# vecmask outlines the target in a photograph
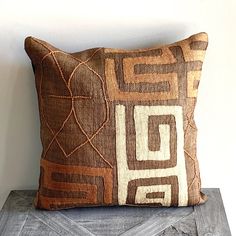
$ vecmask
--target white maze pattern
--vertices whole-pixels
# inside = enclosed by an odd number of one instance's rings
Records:
[[[169,125],[159,125],[160,138],[161,142],[159,151],[152,151],[148,150],[148,116],[172,115],[175,117],[177,137],[177,165],[171,168],[157,169],[129,170],[127,161],[126,140],[125,105],[116,105],[116,151],[118,174],[118,203],[125,206],[128,192],[128,183],[133,180],[173,176],[177,176],[179,188],[178,199],[179,199],[178,206],[186,206],[188,202],[188,194],[186,170],[185,164],[184,149],[183,113],[181,106],[150,106],[136,105],[134,108],[134,116],[136,135],[136,158],[138,161],[157,160],[157,161],[170,159],[170,146],[169,142],[170,138],[170,129]],[[138,186],[135,198],[135,203],[139,204],[154,203],[160,203],[168,207],[171,203],[171,185],[152,185],[150,186]],[[164,198],[155,198],[151,199],[146,197],[147,194],[154,192],[164,192]]]

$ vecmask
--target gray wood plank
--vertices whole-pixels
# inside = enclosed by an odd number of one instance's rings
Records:
[[[19,235],[28,216],[28,212],[32,207],[32,199],[28,201],[27,201],[23,198],[19,197],[14,191],[12,191],[9,196],[1,211],[0,220],[0,235],[3,236],[15,235]]]
[[[43,236],[59,236],[59,234],[57,233],[42,222],[37,219],[36,217],[32,216],[30,217],[28,217],[26,221],[20,234],[20,236],[38,236],[43,234]]]
[[[78,223],[82,226],[88,229],[97,236],[114,236],[119,235],[130,229],[132,227],[140,223],[144,220],[145,217],[138,217],[134,215],[128,218],[126,217],[117,217],[116,219],[112,218],[110,220],[107,216],[103,219],[100,217],[96,220],[97,219],[85,221],[76,222]]]
[[[186,235],[191,236],[198,236],[194,214],[190,214],[190,215],[181,219],[181,220],[170,226],[161,232],[158,236],[182,236]]]
[[[80,222],[90,220],[95,220],[100,218],[102,219],[107,218],[116,220],[120,217],[124,217],[128,218],[134,216],[142,217],[147,216],[147,217],[151,216],[157,212],[162,211],[166,208],[145,207],[136,207],[128,206],[130,207],[122,206],[113,206],[111,207],[93,207],[77,208],[65,210],[61,210],[60,212],[70,218],[76,221]]]
[[[11,192],[3,208],[0,212],[0,236],[28,235],[30,236],[43,235],[48,235],[52,236],[61,235],[81,235],[112,236],[121,235],[150,236],[154,235],[163,236],[181,236],[185,235],[194,236],[212,235],[217,236],[230,236],[230,232],[221,197],[218,189],[205,189],[204,191],[209,197],[208,202],[203,205],[194,207],[174,208],[124,207],[105,207],[79,208],[57,211],[47,211],[35,209],[32,204],[37,191],[22,190],[20,191],[16,190]]]
[[[197,227],[198,235],[201,236],[206,236],[204,235],[211,236],[231,236],[231,234],[228,223],[221,196],[220,191],[219,189],[213,188],[211,189],[204,189],[206,190],[202,191],[208,195],[208,201],[204,204],[200,206],[195,206],[194,209],[195,218]]]
[[[148,236],[152,236],[157,235],[165,229],[169,227],[177,222],[183,218],[189,215],[193,212],[193,208],[191,207],[184,207],[180,208],[168,208],[161,212],[154,215],[147,220],[141,224],[137,225],[129,230],[122,234],[124,236],[143,235]]]
[[[10,191],[13,192],[21,197],[26,199],[29,200],[29,199],[34,200],[35,196],[36,196],[36,192],[38,191],[35,190],[14,190]]]
[[[60,212],[64,214],[71,219],[90,230],[93,233],[98,236],[102,235],[103,236],[112,236],[119,235],[123,233],[129,229],[153,216],[155,214],[164,210],[163,208],[137,207],[97,207],[93,208],[85,208],[64,210]]]
[[[65,236],[69,235],[80,236],[93,236],[95,235],[82,226],[79,225],[58,211],[49,211],[37,210],[33,210],[28,214],[32,215],[47,226],[60,235],[65,235]]]

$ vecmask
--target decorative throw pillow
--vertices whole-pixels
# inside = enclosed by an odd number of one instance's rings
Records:
[[[104,48],[96,48],[74,53],[66,53],[41,40],[31,37],[25,39],[25,49],[31,60],[34,68],[39,104],[41,127],[41,137],[43,148],[41,160],[39,187],[35,203],[36,207],[51,210],[82,206],[121,205],[183,206],[199,204],[206,200],[206,196],[200,192],[200,180],[198,163],[196,157],[196,137],[197,131],[194,119],[194,110],[196,103],[197,91],[204,57],[208,42],[206,33],[199,33],[187,39],[168,45],[153,48],[134,50],[127,50]]]

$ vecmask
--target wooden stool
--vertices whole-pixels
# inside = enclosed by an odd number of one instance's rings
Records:
[[[93,236],[97,235],[106,236],[120,235],[129,236],[148,236],[165,235],[176,236],[180,235],[203,236],[231,236],[224,208],[219,189],[210,188],[212,189],[203,189],[203,192],[207,194],[209,198],[206,204],[200,206],[175,208],[133,207],[105,207],[79,208],[57,211],[52,211],[36,210],[32,204],[36,191],[30,190],[17,190],[11,191],[7,200],[0,212],[0,236],[29,235],[33,236],[40,235],[46,236],[47,235],[70,235]]]

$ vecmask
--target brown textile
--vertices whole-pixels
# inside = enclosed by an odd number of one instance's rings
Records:
[[[123,205],[182,206],[199,204],[204,202],[206,198],[200,191],[200,178],[198,164],[196,157],[196,139],[197,131],[194,119],[194,110],[196,103],[197,93],[203,61],[208,42],[207,33],[199,33],[176,43],[156,48],[129,50],[102,48],[96,48],[74,53],[66,53],[41,40],[31,37],[25,39],[25,49],[32,62],[35,74],[35,79],[38,96],[41,127],[42,152],[38,193],[35,202],[35,207],[51,210],[82,206]]]

